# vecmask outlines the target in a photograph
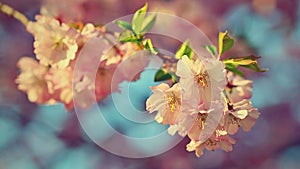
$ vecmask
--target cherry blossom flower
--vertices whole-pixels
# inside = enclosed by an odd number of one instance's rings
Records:
[[[210,123],[212,123],[217,127],[220,120],[222,116],[224,108],[224,100],[221,96],[221,92],[224,87],[226,82],[225,79],[224,64],[217,60],[205,59],[203,64],[200,59],[196,59],[196,61],[190,60],[187,56],[183,56],[181,60],[178,61],[177,66],[177,70],[176,74],[180,77],[179,85],[182,86],[182,112],[179,116],[178,121],[176,124],[170,126],[168,130],[171,135],[177,133],[182,136],[188,135],[191,139],[196,140],[202,139],[207,132],[210,133],[214,131],[214,129],[207,130],[202,133],[203,129],[204,129],[207,122],[206,119],[209,113],[211,114]],[[212,96],[212,90],[213,92],[214,96]],[[213,85],[210,83],[216,83]]]
[[[177,122],[174,124],[170,125],[168,129],[168,133],[171,135],[175,135],[176,133],[177,132],[180,136],[185,137],[189,132],[193,126],[198,116],[196,115],[198,114],[189,114],[182,111],[183,112],[179,113]]]
[[[105,61],[106,66],[107,65],[114,64],[118,64],[114,79],[122,79],[122,81],[135,81],[139,79],[140,75],[141,72],[146,68],[150,61],[149,54],[145,51],[143,50],[134,43],[125,43],[121,45],[120,45],[118,49],[112,48],[107,51],[104,51],[102,57],[101,56],[101,61]]]
[[[219,99],[222,91],[223,91],[226,83],[225,74],[224,63],[214,58],[206,58],[201,61],[199,58],[194,61],[190,59],[186,56],[184,56],[177,62],[177,69],[176,73],[180,78],[180,83],[182,87],[184,94],[184,99],[188,100],[192,99],[199,100],[201,104],[204,104],[204,109],[209,109],[211,101]]]
[[[118,49],[117,49],[112,46],[111,48],[107,48],[107,50],[103,51],[101,59],[101,61],[105,61],[106,65],[115,64],[119,63],[127,59],[132,56],[134,56],[137,52],[143,50],[139,47],[134,43],[127,42],[129,43],[125,43],[119,46]]]
[[[96,37],[100,35],[100,31],[105,31],[100,29],[103,29],[100,27],[96,27],[92,24],[90,23],[86,23],[88,24],[82,25],[82,28],[78,30],[80,33],[79,37],[77,39],[77,43],[79,48],[83,46],[89,39]]]
[[[57,68],[66,68],[71,60],[75,58],[78,47],[77,42],[76,44],[76,39],[78,35],[78,30],[71,28],[67,25],[63,23],[62,24],[57,20],[53,18],[40,15],[36,15],[36,22],[29,22],[27,26],[27,31],[31,33],[35,37],[34,48],[35,48],[34,52],[36,56],[40,63],[46,66],[50,65]]]
[[[236,103],[230,104],[232,103],[228,103],[227,109],[228,109],[225,113],[225,127],[229,134],[236,134],[240,126],[245,131],[250,131],[250,130],[254,125],[256,120],[259,116],[260,114],[256,108],[253,108],[251,102],[248,100],[243,100],[241,101]]]
[[[173,85],[170,89],[169,84],[163,83],[157,86],[151,87],[153,94],[147,99],[146,104],[146,109],[151,113],[157,111],[157,116],[156,114],[155,119],[158,123],[167,124],[174,124],[177,120],[181,107],[181,93],[179,85],[177,84]]]
[[[182,100],[181,111],[178,116],[177,119],[178,119],[175,124],[170,125],[168,129],[169,134],[174,135],[177,131],[180,136],[184,136],[188,135],[189,138],[193,140],[199,141],[200,140],[204,140],[210,137],[211,134],[215,132],[215,129],[219,126],[219,122],[222,120],[224,107],[224,102],[223,100],[215,101],[212,102],[211,109],[207,110],[204,110],[202,105],[196,107],[192,107],[188,104],[190,100],[188,101]]]
[[[210,138],[204,142],[202,142],[191,140],[192,141],[188,144],[187,145],[187,151],[192,152],[190,151],[195,151],[196,156],[199,157],[202,155],[203,155],[203,150],[206,149],[212,151],[213,151],[220,148],[225,151],[227,152],[232,151],[233,147],[231,146],[237,142],[234,139],[227,135],[227,132],[223,130],[216,130],[215,134]]]
[[[72,78],[73,72],[71,67],[66,67],[68,68],[60,69],[54,68],[50,68],[48,72],[45,76],[45,79],[47,82],[48,89],[50,93],[54,96],[55,100],[56,100],[65,104],[66,108],[70,109],[69,110],[73,107],[72,104],[73,95],[72,90]]]
[[[48,70],[48,67],[41,65],[35,60],[31,58],[27,57],[22,57],[18,62],[17,66],[19,67],[21,72],[19,76],[17,77],[16,82],[18,85],[18,89],[27,93],[29,101],[34,102],[40,104],[50,104],[55,103],[55,102],[51,94],[48,90],[47,83],[46,79],[44,78]]]
[[[232,72],[228,72],[227,74],[227,78],[228,82],[226,88],[227,94],[231,102],[235,103],[240,101],[244,99],[250,99],[252,96],[252,82],[251,80],[247,80],[242,77],[234,75]]]
[[[82,79],[77,82],[76,83],[74,86],[74,88],[76,92],[80,92],[86,89],[90,90],[94,90],[95,88],[95,86],[91,84],[92,80],[87,76],[84,76],[81,78]]]
[[[193,140],[197,141],[202,140],[209,138],[212,133],[214,133],[220,122],[222,120],[224,107],[224,103],[223,99],[218,101],[214,101],[211,103],[211,107],[212,108],[207,111],[203,110],[203,106],[199,106],[196,112],[197,112],[197,116],[192,126],[189,130],[188,133],[188,137]]]

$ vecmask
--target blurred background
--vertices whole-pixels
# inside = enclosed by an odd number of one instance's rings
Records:
[[[1,13],[0,16],[0,169],[122,169],[240,169],[297,169],[300,165],[300,56],[300,3],[296,0],[216,0],[212,1],[198,0],[183,1],[179,0],[150,0],[149,5],[150,11],[159,11],[174,14],[184,18],[196,25],[210,38],[213,43],[217,42],[218,32],[228,29],[235,38],[237,43],[228,55],[242,56],[254,53],[264,57],[260,60],[262,67],[269,68],[269,72],[260,74],[247,72],[247,77],[254,80],[254,86],[252,102],[260,110],[261,115],[252,131],[248,133],[240,132],[234,136],[238,141],[231,153],[225,153],[221,151],[207,152],[200,158],[196,158],[195,154],[186,152],[185,147],[189,140],[185,139],[174,148],[158,156],[141,159],[123,158],[112,154],[100,148],[89,139],[80,126],[74,112],[70,113],[65,110],[63,105],[41,106],[28,102],[26,95],[18,90],[14,81],[18,73],[16,66],[18,59],[23,56],[33,56],[33,39],[21,23]],[[131,14],[146,2],[142,0],[132,0],[128,1],[120,0],[47,0],[43,1],[35,0],[1,0],[1,2],[6,3],[19,10],[32,20],[43,5],[56,16],[60,17],[66,21],[75,21],[92,22],[96,24],[104,24],[124,15]],[[138,128],[116,113],[116,109],[111,104],[111,96],[99,105],[107,112],[106,117],[113,127],[128,135],[155,132],[163,127],[155,123]],[[150,92],[146,89],[148,84],[154,84],[148,79],[152,79],[154,71],[143,72],[140,82],[133,82],[131,92],[136,94],[131,98],[136,109],[144,109],[144,102]],[[98,133],[104,139],[109,139],[109,133]],[[137,87],[147,90],[144,92],[135,92]],[[149,149],[160,144],[155,145],[149,145]]]

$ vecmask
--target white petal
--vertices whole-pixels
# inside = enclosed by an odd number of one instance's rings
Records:
[[[230,124],[227,130],[230,135],[232,135],[238,132],[239,127],[238,126],[234,124]]]
[[[173,136],[174,134],[175,136],[175,132],[176,133],[178,129],[178,125],[170,125],[170,127],[168,129],[168,133]]]
[[[177,68],[176,75],[177,75],[182,78],[191,76],[192,75],[191,68],[190,66],[192,65],[191,61],[187,58],[185,57],[187,56],[183,56],[183,58],[177,62]]]
[[[231,112],[231,114],[232,114],[236,117],[240,119],[245,119],[247,117],[248,113],[248,111],[246,110],[239,110],[237,111]]]
[[[153,92],[157,91],[155,90],[161,91],[161,92],[166,90],[170,88],[168,84],[164,83],[163,83],[159,84],[160,85],[150,87],[150,88],[152,91]]]

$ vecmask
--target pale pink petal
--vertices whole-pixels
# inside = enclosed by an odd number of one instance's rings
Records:
[[[246,119],[244,118],[248,115],[248,111],[246,110],[239,110],[231,112],[231,114],[240,119]]]

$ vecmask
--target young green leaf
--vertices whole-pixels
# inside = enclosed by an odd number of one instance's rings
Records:
[[[229,71],[230,71],[239,76],[243,77],[244,75],[242,71],[238,70],[238,66],[235,65],[230,63],[226,63],[225,65],[226,67],[225,68]]]
[[[176,60],[177,59],[181,59],[184,55],[187,55],[189,59],[193,58],[194,53],[193,52],[192,47],[191,49],[189,40],[186,40],[178,49],[175,55]]]
[[[131,31],[127,30],[123,32],[122,32],[119,37],[120,38],[118,38],[120,42],[138,42],[138,38],[137,40],[136,38]]]
[[[156,20],[156,14],[151,14],[147,16],[144,20],[142,26],[142,30],[141,32],[143,33],[147,33],[153,26]]]
[[[237,65],[247,65],[252,64],[257,62],[257,61],[249,59],[241,58],[235,58],[237,59],[232,59],[224,60],[224,63],[231,63]]]
[[[146,13],[148,7],[148,3],[146,3],[143,7],[136,11],[133,17],[132,22],[132,27],[133,31],[137,34],[140,34],[142,30],[142,26]]]
[[[160,69],[156,72],[154,80],[155,82],[168,80],[171,79],[172,79],[172,75],[167,72],[163,69]]]
[[[217,50],[215,46],[213,45],[207,45],[203,47],[213,56],[215,56],[217,52]]]
[[[219,35],[219,52],[218,57],[220,58],[221,55],[232,47],[234,43],[234,39],[229,36],[227,31],[223,32],[220,32]]]
[[[260,67],[256,62],[255,64],[243,65],[241,65],[241,66],[249,69],[257,72],[267,72],[268,70],[269,69],[264,69],[260,68]]]
[[[260,58],[260,57],[252,55],[249,56],[236,58],[230,58],[223,60],[224,64],[226,65],[226,69],[233,72],[234,73],[240,76],[243,76],[243,74],[239,69],[238,71],[239,66],[242,67],[244,67],[257,72],[266,72],[267,70],[268,69],[264,69],[260,68],[260,67],[257,60]]]
[[[124,30],[128,30],[132,31],[132,25],[128,22],[120,20],[114,22],[118,25],[118,26]]]
[[[237,67],[240,66],[250,69],[257,72],[266,72],[267,70],[268,69],[264,69],[260,68],[260,67],[257,60],[262,57],[260,57],[252,55],[249,56],[236,58],[232,58],[226,59],[223,61],[225,64],[231,64],[237,66]]]
[[[157,52],[158,54],[157,49],[154,48],[150,39],[148,39],[146,40],[144,45],[147,50],[148,50],[153,54],[157,54]]]

